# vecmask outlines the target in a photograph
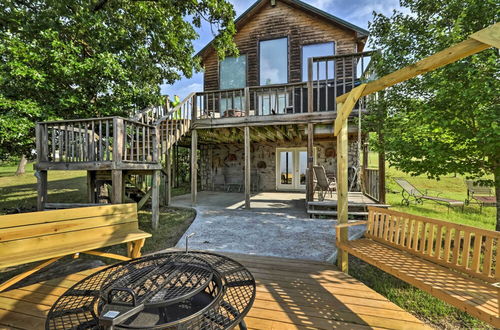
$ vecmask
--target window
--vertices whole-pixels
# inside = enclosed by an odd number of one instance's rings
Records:
[[[244,88],[246,85],[246,71],[247,59],[246,55],[242,55],[238,57],[226,57],[220,64],[220,89],[227,89]]]
[[[263,93],[258,95],[258,106],[257,104],[258,114],[260,115],[281,114],[286,113],[286,107],[288,106],[287,101],[287,93],[281,92],[276,93]]]
[[[335,47],[334,42],[329,42],[327,43],[321,43],[306,45],[302,46],[302,81],[307,81],[308,77],[308,58],[312,57],[327,56],[334,55]],[[319,72],[319,79],[326,79],[327,76],[326,73],[328,71],[328,79],[334,79],[334,61],[328,61],[328,70],[325,62],[320,63]],[[317,72],[318,68],[315,63],[313,66],[313,79],[318,79],[318,74]]]
[[[260,41],[260,85],[281,84],[288,82],[288,38],[281,38],[270,40]]]

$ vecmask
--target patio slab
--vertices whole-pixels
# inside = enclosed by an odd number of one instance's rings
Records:
[[[244,210],[244,194],[240,193],[210,192],[199,192],[198,197],[198,204],[194,207],[198,215],[175,247],[185,248],[185,236],[192,233],[196,233],[189,241],[189,249],[237,253],[288,258],[324,261],[336,258],[335,231],[336,220],[324,219],[311,219],[306,215],[304,193],[284,193],[272,192],[260,193],[252,196],[252,209]],[[191,195],[184,195],[173,198],[172,206],[191,207]],[[362,231],[362,227],[354,227],[348,236],[359,235]]]

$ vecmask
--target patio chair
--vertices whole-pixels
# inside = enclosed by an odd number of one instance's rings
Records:
[[[465,201],[466,205],[470,204],[472,200],[476,201],[472,203],[475,203],[480,206],[480,213],[482,213],[482,208],[489,206],[496,206],[496,198],[493,193],[491,187],[478,185],[478,183],[472,180],[465,180],[467,187],[467,198]]]
[[[319,188],[320,193],[318,197],[320,201],[323,201],[327,193],[330,192],[330,196],[333,197],[333,193],[336,189],[337,185],[334,177],[328,178],[324,166],[313,166],[316,188]]]
[[[416,188],[410,183],[406,180],[402,178],[394,178],[394,181],[403,189],[401,193],[403,198],[401,203],[408,206],[410,203],[410,199],[413,198],[416,204],[423,204],[424,200],[429,200],[440,204],[444,204],[448,206],[448,211],[450,207],[454,207],[459,206],[463,209],[464,203],[463,201],[440,197],[438,196],[442,193],[438,192],[436,196],[430,196],[428,192],[432,190],[427,190],[423,193]]]

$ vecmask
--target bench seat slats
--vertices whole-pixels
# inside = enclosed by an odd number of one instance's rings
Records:
[[[132,231],[118,231],[110,235],[96,235],[95,239],[87,238],[86,240],[76,241],[67,241],[63,244],[60,243],[55,246],[50,246],[42,248],[38,248],[34,254],[33,251],[21,250],[6,257],[0,258],[0,268],[8,267],[40,260],[40,255],[43,255],[43,259],[48,259],[96,249],[108,246],[134,241],[151,237],[151,234],[138,230]]]
[[[55,222],[46,222],[39,224],[24,226],[18,226],[6,229],[0,230],[0,242],[5,242],[15,240],[22,240],[30,238],[76,231],[92,228],[104,227],[112,225],[116,225],[130,223],[137,223],[137,218],[136,214],[130,214],[116,214],[107,215],[85,218],[73,219]]]
[[[472,315],[488,322],[496,327],[500,327],[500,320],[498,316],[498,289],[491,285],[471,278],[425,260],[418,258],[406,253],[384,245],[369,239],[359,239],[342,245],[342,248],[351,254],[431,294],[447,302]]]

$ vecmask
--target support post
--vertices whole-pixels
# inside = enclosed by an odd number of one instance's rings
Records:
[[[308,123],[307,128],[307,186],[307,190],[306,188],[307,193],[306,200],[309,201],[314,201],[314,174],[313,170],[314,160],[314,152],[313,148],[314,138],[314,126],[312,123]]]
[[[160,174],[161,176],[160,170],[154,170],[153,172],[152,183],[152,202],[151,200],[152,208],[152,227],[154,231],[158,230],[159,224],[160,207],[159,209],[160,202],[160,193],[159,195],[160,187]]]
[[[112,170],[112,193],[111,200],[113,204],[119,204],[123,203],[124,188],[123,179],[123,171],[121,170]]]
[[[306,201],[314,201],[314,184],[313,180],[314,176],[313,171],[313,143],[314,127],[312,123],[308,123],[307,128],[307,174]],[[313,94],[313,58],[308,58],[308,70],[307,93],[307,112],[312,114],[314,109],[313,106],[314,101]]]
[[[37,179],[37,210],[41,212],[44,208],[47,202],[47,198],[48,194],[47,193],[48,175],[47,171],[41,170],[43,171],[37,171],[36,170],[35,175]]]
[[[195,206],[197,201],[197,130],[193,129],[192,131],[191,144],[191,195],[192,205]]]
[[[341,130],[337,136],[337,195],[338,199],[337,206],[337,220],[339,224],[348,223],[348,133],[348,124],[347,119],[343,119],[341,126]],[[337,264],[341,271],[348,273],[348,252],[338,249],[338,255]],[[347,241],[348,237],[348,228],[340,228],[340,236],[343,241]],[[340,114],[343,104],[339,103],[337,109]]]
[[[96,203],[96,171],[89,171],[91,170],[87,171],[87,186],[88,202],[91,203]]]
[[[385,150],[383,150],[378,153],[378,159],[379,179],[378,183],[379,185],[378,189],[379,195],[379,203],[384,204],[386,203],[385,182]],[[383,133],[379,132],[378,136],[380,145],[383,146],[384,144],[384,138]]]
[[[244,142],[245,164],[245,207],[246,209],[250,209],[251,205],[250,206],[251,183],[251,166],[250,143],[250,129],[247,125],[245,128],[244,126]]]
[[[172,171],[171,167],[172,157],[172,149],[174,148],[169,148],[166,153],[166,173],[167,171],[165,186],[165,203],[168,207],[171,203],[171,198],[172,178]]]

